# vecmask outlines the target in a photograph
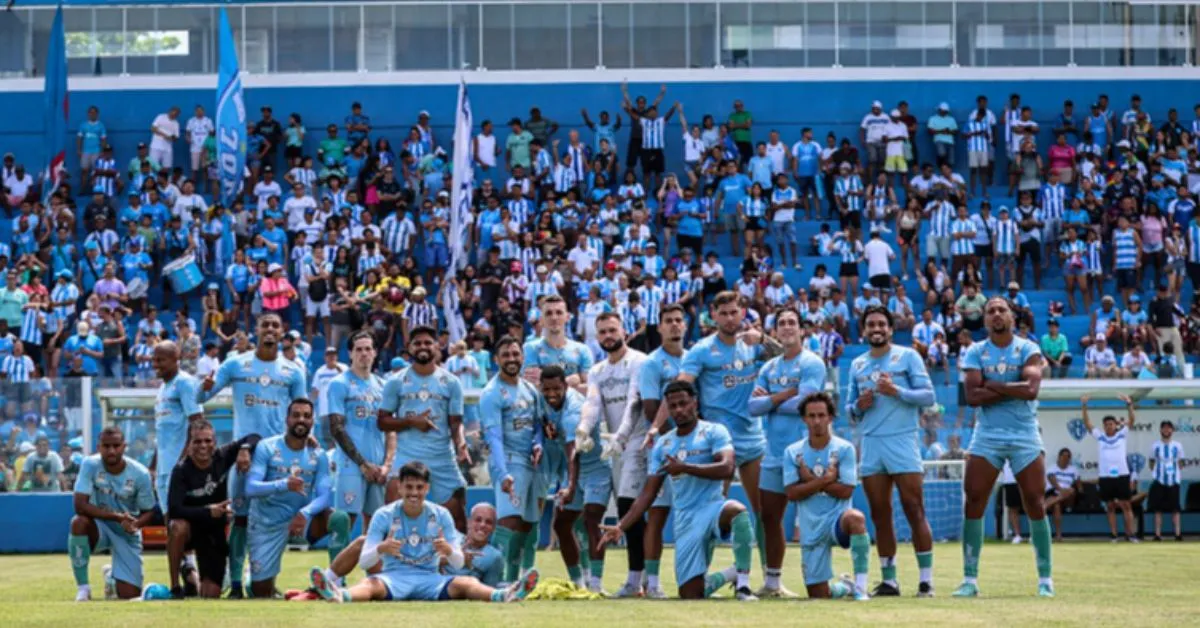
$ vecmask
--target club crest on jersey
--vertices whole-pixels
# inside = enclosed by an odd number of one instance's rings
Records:
[[[893,353],[891,357],[891,363],[895,364],[899,363],[900,360],[902,356],[902,354],[898,353]]]
[[[733,368],[736,370],[740,370],[746,365],[743,361],[739,359],[735,359],[733,362]]]
[[[429,391],[423,388],[416,394],[418,399],[423,402],[428,401],[431,395]]]
[[[681,462],[685,462],[688,456],[688,451],[686,448],[682,448],[677,451],[675,458]]]
[[[349,506],[353,504],[356,498],[356,493],[347,491],[344,495],[344,501],[347,506]]]
[[[812,469],[814,476],[823,476],[825,472],[825,466],[819,463],[813,466]]]
[[[418,533],[414,532],[409,535],[407,540],[410,546],[415,547],[421,543],[421,537]]]
[[[262,386],[268,386],[271,382],[271,378],[269,374],[263,373],[258,379],[258,383]]]
[[[1003,362],[999,362],[995,368],[996,372],[1002,375],[1006,372],[1008,368],[1007,364]]]
[[[301,477],[303,472],[303,468],[299,465],[292,465],[289,470],[290,475],[293,477]]]

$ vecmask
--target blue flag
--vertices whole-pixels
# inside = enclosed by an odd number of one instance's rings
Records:
[[[59,186],[65,173],[67,119],[69,107],[67,84],[67,69],[66,48],[62,6],[60,3],[55,15],[49,39],[44,85],[45,143],[46,166],[43,172],[43,200],[47,205],[49,198]]]
[[[219,71],[217,91],[216,122],[217,158],[216,163],[220,185],[219,201],[226,207],[230,206],[240,192],[243,185],[246,153],[246,117],[236,49],[226,10],[222,8],[220,13],[219,36]]]

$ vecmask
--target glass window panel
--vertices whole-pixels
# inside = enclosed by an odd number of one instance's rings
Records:
[[[804,67],[806,63],[806,51],[811,45],[805,33],[805,3],[759,3],[753,5],[751,18],[754,37],[753,62],[756,67]]]
[[[839,22],[838,27],[838,41],[839,53],[838,62],[843,66],[849,67],[856,66],[865,66],[869,65],[870,47],[868,13],[868,3],[847,3],[843,2],[837,5]]]
[[[1125,50],[1124,65],[1148,66],[1157,65],[1159,60],[1158,47],[1159,41],[1157,23],[1157,12],[1155,7],[1139,5],[1128,7],[1125,32]]]
[[[630,5],[625,3],[616,3],[601,5],[602,27],[602,62],[604,66],[611,69],[632,67],[632,46],[631,33],[632,17]]]
[[[447,38],[449,16],[446,5],[396,5],[393,10],[395,29],[394,47],[395,51],[395,70],[442,70],[451,68],[449,55],[450,45]]]
[[[1187,5],[1159,6],[1159,22],[1164,41],[1161,47],[1163,51],[1162,65],[1181,65],[1187,63],[1193,63],[1194,37],[1195,31],[1190,19],[1192,11]]]
[[[717,26],[717,6],[712,3],[692,3],[687,6],[688,29],[687,38],[688,53],[687,62],[689,67],[698,68],[708,68],[716,64],[717,58],[716,42],[717,38],[716,30]]]
[[[67,43],[68,71],[69,75],[94,75],[95,59],[114,47],[121,49],[119,33],[107,35],[97,34],[94,27],[94,10],[90,8],[81,9],[64,9],[64,29]],[[54,17],[54,10],[44,11],[38,22],[39,36],[35,36],[34,48],[35,60],[35,71],[40,77],[44,69],[50,28]],[[119,56],[114,74],[120,73],[120,60]],[[102,61],[102,67],[111,66],[111,59],[107,64]]]
[[[1071,52],[1069,39],[1057,36],[1061,28],[1069,31],[1070,17],[1070,5],[1066,2],[1045,2],[1040,5],[1042,23],[1043,45],[1041,64],[1048,67],[1058,67],[1065,66],[1071,62]]]
[[[570,68],[593,69],[600,64],[599,35],[600,29],[600,10],[598,5],[594,3],[572,3],[567,4],[569,14],[568,25],[570,32],[570,59],[569,64]]]
[[[517,44],[516,51],[516,69],[568,69],[568,47],[567,12],[565,4],[523,4],[514,6]]]
[[[1041,22],[1039,15],[1039,3],[988,3],[986,6],[987,24],[980,29],[977,45],[987,49],[986,66],[1037,66],[1041,64],[1041,55],[1044,39],[1052,39],[1043,37]]]
[[[944,29],[948,36],[945,40],[941,40],[936,44],[929,44],[925,50],[925,65],[930,67],[947,66],[954,63],[953,52],[955,32],[953,23],[954,5],[950,2],[927,2],[923,4],[925,25]]]
[[[327,71],[332,70],[331,61],[330,12],[328,6],[291,6],[278,8],[275,13],[276,29],[274,40],[273,67],[279,73],[300,72]]]
[[[118,54],[110,59],[101,59],[103,73],[109,75],[120,74],[124,62],[124,72],[133,75],[157,74],[156,56],[157,40],[152,34],[159,30],[156,8],[132,8],[126,11],[124,27],[124,59]],[[122,25],[120,12],[104,20],[100,15],[105,12],[97,10],[97,35],[106,32],[122,33]],[[116,17],[115,23],[111,18]]]
[[[870,58],[869,63],[875,66],[924,66],[924,50],[928,47],[946,47],[951,40],[949,24],[925,26],[922,4],[911,2],[873,2],[868,4],[869,20],[867,32]]]
[[[189,7],[181,6],[166,10],[160,10],[158,14],[158,28],[164,32],[174,32],[185,31],[188,35],[187,54],[160,54],[158,58],[158,74],[201,73],[216,73],[216,26],[217,13],[214,7]]]
[[[634,24],[633,66],[640,68],[648,67],[657,68],[684,68],[687,64],[686,27],[686,5],[678,3],[648,3],[633,5]]]
[[[495,5],[484,5],[482,9],[483,23],[483,55],[482,67],[496,70],[513,69],[513,11],[511,6]]]
[[[770,43],[772,32],[767,24],[757,33],[750,23],[749,4],[737,3],[719,4],[720,18],[720,36],[721,44],[720,63],[726,67],[750,67],[752,51],[756,43],[765,47]]]
[[[451,10],[450,18],[454,43],[451,52],[452,67],[456,68],[467,69],[475,68],[479,61],[479,31],[480,5],[454,5]]]
[[[835,22],[837,18],[836,7],[834,3],[813,2],[804,4],[805,20],[804,40],[806,67],[832,67],[836,62],[837,52],[836,48],[837,34]]]
[[[395,69],[396,51],[396,33],[393,22],[394,7],[390,5],[365,5],[363,19],[364,26],[360,41],[356,43],[357,59],[357,68],[362,71],[375,72],[387,72]]]
[[[20,77],[28,74],[28,53],[31,47],[29,40],[29,29],[32,19],[32,12],[26,10],[0,11],[0,77]]]
[[[234,37],[242,49],[239,59],[242,70],[253,73],[265,73],[278,71],[275,61],[278,53],[273,45],[278,36],[275,23],[275,7],[244,7],[244,28],[239,22],[242,18],[241,11],[230,11],[229,15]]]
[[[1099,4],[1088,0],[1072,2],[1071,8],[1073,29],[1061,26],[1056,29],[1059,38],[1071,38],[1074,50],[1074,62],[1080,66],[1098,66],[1104,64],[1104,48],[1096,42],[1088,41],[1087,33],[1098,30],[1105,20]],[[1073,35],[1068,34],[1073,30]]]
[[[332,31],[333,71],[351,72],[358,70],[358,54],[361,20],[361,7],[354,4],[347,5],[333,5],[332,11],[331,27]]]
[[[955,3],[956,17],[955,30],[955,42],[957,54],[956,62],[961,66],[981,66],[986,65],[988,49],[978,47],[979,26],[987,24],[983,2],[966,2],[962,1]]]

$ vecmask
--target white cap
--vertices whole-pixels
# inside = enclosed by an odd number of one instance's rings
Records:
[[[426,110],[422,110],[418,112],[418,117],[423,116],[427,117],[431,117],[428,111]]]
[[[882,108],[882,105],[883,106],[881,101],[876,100],[872,102],[872,108]]]
[[[277,263],[273,263],[268,266],[268,273],[272,273],[283,270],[283,267]]]
[[[542,274],[549,272],[547,266],[543,264],[544,265],[538,265],[535,269],[537,273]]]
[[[901,115],[900,111],[897,109],[892,109],[889,115],[892,117],[900,117]]]
[[[622,245],[618,245],[613,248],[612,252],[611,252],[613,256],[624,255],[627,253]]]
[[[938,106],[938,110],[941,111],[949,111],[950,108],[948,103],[946,102],[941,102]]]

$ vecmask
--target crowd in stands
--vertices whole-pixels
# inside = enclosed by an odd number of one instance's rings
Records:
[[[556,293],[569,301],[572,334],[596,351],[594,318],[606,310],[620,313],[635,349],[658,347],[657,315],[666,304],[682,303],[689,314],[689,345],[713,329],[705,302],[723,289],[736,290],[746,306],[746,325],[771,332],[777,310],[795,306],[804,316],[809,347],[825,359],[836,390],[840,370],[861,347],[856,316],[870,304],[885,304],[896,316],[899,340],[918,348],[941,386],[954,386],[960,349],[983,336],[983,307],[989,295],[1004,294],[1019,312],[1020,335],[1041,340],[1049,377],[1178,377],[1200,348],[1200,301],[1189,298],[1200,275],[1200,143],[1200,104],[1193,120],[1180,120],[1179,102],[1144,103],[1135,95],[1123,112],[1103,94],[1057,111],[1032,111],[1015,93],[995,106],[983,95],[967,113],[912,111],[906,103],[871,102],[855,138],[808,128],[787,139],[753,117],[749,104],[734,100],[728,112],[701,113],[669,98],[669,89],[634,97],[623,84],[619,101],[590,103],[576,119],[551,120],[536,107],[501,123],[484,120],[471,134],[475,187],[467,266],[451,269],[451,113],[423,111],[401,132],[379,132],[359,102],[342,119],[314,122],[264,106],[248,128],[244,192],[228,208],[214,201],[216,148],[214,123],[199,106],[186,121],[178,106],[156,117],[135,155],[114,153],[101,111],[91,106],[78,130],[71,173],[46,201],[31,156],[3,155],[0,204],[12,222],[0,247],[0,371],[4,400],[0,423],[0,491],[51,490],[69,487],[81,446],[70,411],[82,401],[62,380],[91,376],[153,386],[152,348],[164,338],[181,344],[183,370],[204,376],[230,355],[253,350],[252,319],[262,312],[278,312],[291,328],[282,355],[303,365],[314,391],[343,369],[347,335],[364,326],[375,334],[381,374],[404,366],[408,329],[430,324],[440,331],[443,363],[470,388],[480,388],[496,370],[488,349],[505,333],[527,338],[539,332],[539,298]],[[928,457],[962,457],[960,434],[939,437],[937,427],[972,423],[960,391],[957,421],[943,418],[944,405],[926,412]],[[163,267],[190,256],[206,277],[195,293],[174,294]],[[129,455],[151,455],[154,446],[139,440]],[[1086,333],[1068,338],[1068,322]]]

